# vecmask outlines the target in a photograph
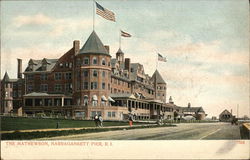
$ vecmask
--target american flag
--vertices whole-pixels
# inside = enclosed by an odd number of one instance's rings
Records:
[[[160,61],[167,62],[167,61],[166,57],[164,57],[160,54],[158,52],[158,61]]]
[[[96,13],[102,17],[108,20],[116,22],[115,21],[115,14],[111,11],[110,11],[107,9],[106,9],[96,2]]]
[[[131,35],[130,34],[125,32],[121,30],[121,36],[126,37],[131,37]]]

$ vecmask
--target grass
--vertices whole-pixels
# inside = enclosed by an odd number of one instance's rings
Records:
[[[71,128],[90,127],[95,127],[95,124],[93,120],[79,120],[59,119],[49,119],[35,118],[15,117],[0,117],[1,119],[1,130],[3,131],[20,130],[39,129],[52,129],[56,128],[57,124],[58,121],[59,123],[59,128]],[[128,122],[110,121],[104,121],[103,125],[106,126],[123,126],[128,125]],[[137,124],[139,123],[135,123],[133,124]],[[138,124],[142,124],[144,123],[140,123]]]
[[[72,130],[54,131],[47,131],[23,132],[19,132],[9,133],[5,133],[1,135],[1,140],[29,140],[33,139],[46,138],[58,136],[65,136],[79,134],[93,133],[100,132],[114,131],[118,130],[122,130],[127,129],[125,130],[136,129],[148,128],[167,127],[175,127],[175,125],[166,124],[168,125],[164,125],[160,126],[159,125],[143,126],[135,126],[131,127],[125,126],[122,128],[92,128],[76,130]]]

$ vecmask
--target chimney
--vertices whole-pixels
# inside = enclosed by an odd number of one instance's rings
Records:
[[[234,114],[232,112],[232,108],[231,110],[231,114]]]
[[[110,47],[107,45],[104,46],[108,52],[109,54],[110,52]]]
[[[77,55],[80,48],[80,41],[78,40],[74,40],[73,43],[73,47],[75,55]]]
[[[191,103],[189,101],[188,106],[189,109],[191,107]]]
[[[128,70],[128,73],[130,73],[131,64],[130,63],[130,58],[125,58],[125,70]]]
[[[18,63],[18,64],[17,68],[18,66],[17,73],[17,78],[20,78],[21,80],[22,76],[22,59],[17,59]]]

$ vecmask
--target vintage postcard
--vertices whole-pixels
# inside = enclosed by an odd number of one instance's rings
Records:
[[[116,0],[76,0],[68,1],[62,0],[46,1],[42,0],[26,1],[5,0],[0,2],[1,6],[1,63],[0,80],[1,155],[1,159],[156,159],[250,159],[250,147],[249,68],[249,1],[219,0],[208,1],[202,0],[154,0]]]

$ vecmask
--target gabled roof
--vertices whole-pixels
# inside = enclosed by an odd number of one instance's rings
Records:
[[[33,72],[48,71],[52,71],[52,70],[56,64],[58,60],[59,59],[49,59],[45,58],[41,60],[36,60],[30,59],[29,64],[33,64],[33,70],[30,69],[28,65],[27,68],[26,67],[25,72]],[[46,69],[47,70],[42,70],[42,64],[45,63],[47,64]]]
[[[11,81],[10,80],[9,76],[7,72],[5,72],[5,74],[3,78],[3,81],[7,82]]]
[[[156,81],[157,84],[166,84],[166,83],[163,79],[159,72],[158,71],[157,69],[152,76],[150,80],[154,82]]]
[[[220,115],[226,114],[226,115],[230,114],[228,115],[232,115],[231,112],[229,112],[226,108]]]
[[[120,47],[116,53],[119,53],[124,54],[124,53],[121,49]]]
[[[80,48],[79,54],[86,54],[90,53],[99,54],[104,54],[109,55],[108,51],[106,49],[100,39],[95,32],[96,31],[93,31],[81,49]]]
[[[204,112],[203,108],[201,107],[183,107],[181,108],[183,112]]]

